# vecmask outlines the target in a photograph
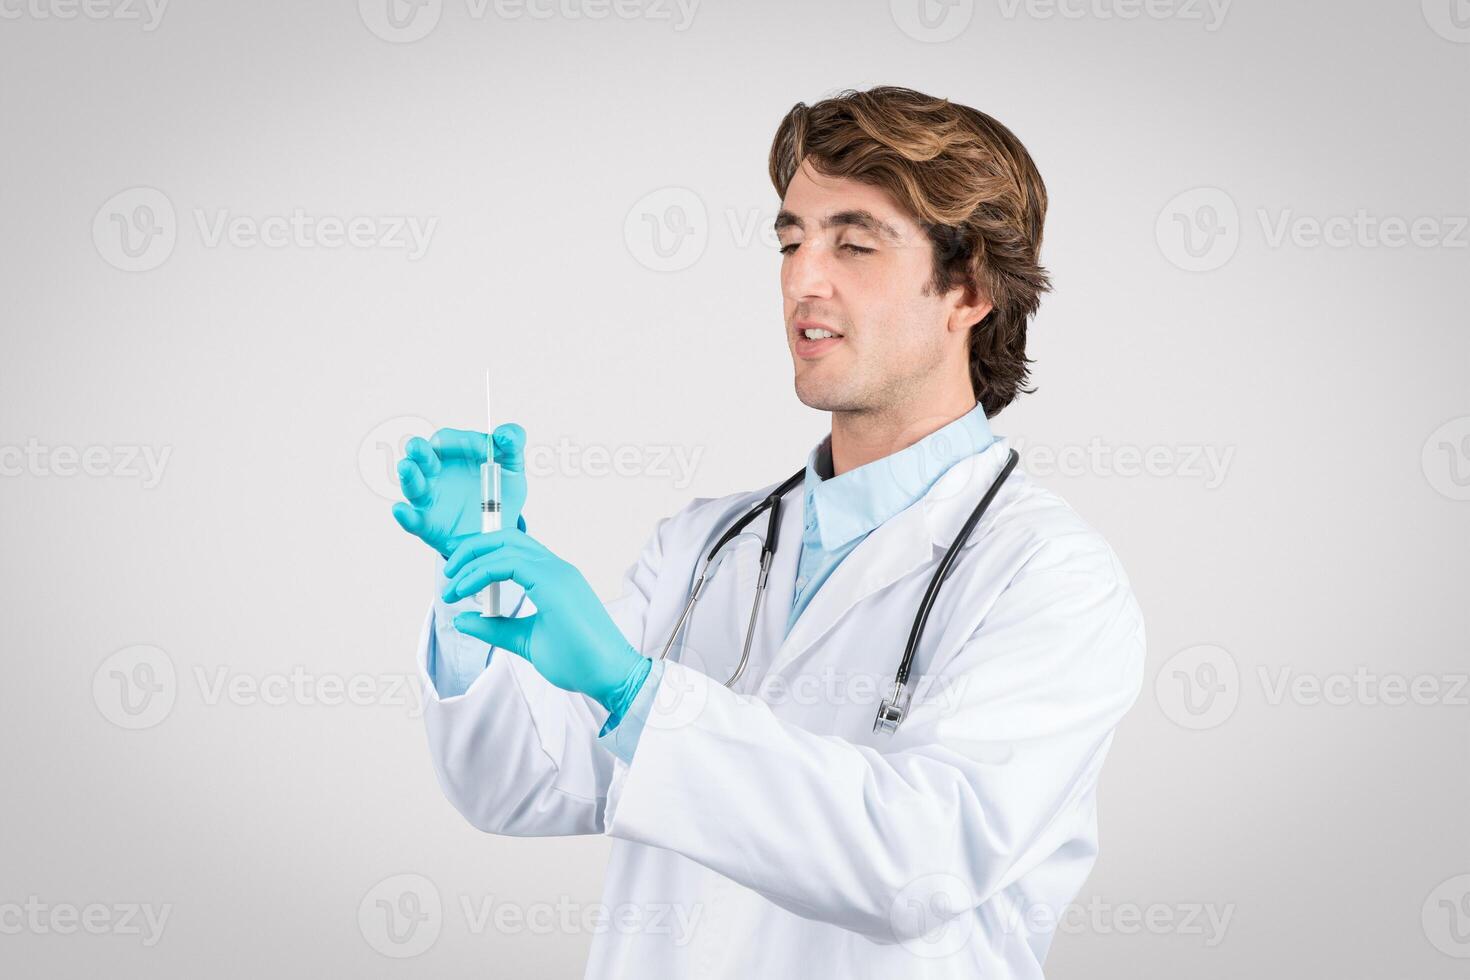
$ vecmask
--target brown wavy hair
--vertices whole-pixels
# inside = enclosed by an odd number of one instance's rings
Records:
[[[981,111],[902,87],[882,86],[861,92],[850,89],[810,106],[798,102],[780,122],[769,155],[769,175],[781,198],[804,158],[823,175],[853,179],[882,188],[926,229],[933,248],[932,292],[940,296],[958,285],[970,285],[991,302],[994,309],[971,327],[968,336],[969,373],[976,398],[992,417],[1027,389],[1030,360],[1025,355],[1027,325],[1051,283],[1039,257],[1047,199],[1044,183],[1027,150],[1009,129]]]

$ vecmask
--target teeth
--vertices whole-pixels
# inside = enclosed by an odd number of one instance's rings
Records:
[[[819,339],[842,336],[831,331],[818,328],[808,328],[803,330],[803,336],[807,339]]]

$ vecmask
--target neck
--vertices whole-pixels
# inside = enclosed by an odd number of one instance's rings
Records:
[[[880,408],[848,411],[833,411],[832,416],[831,447],[833,475],[836,476],[904,449],[970,411],[978,403],[967,384],[962,393],[956,392],[941,400],[926,399],[922,403],[887,405]]]

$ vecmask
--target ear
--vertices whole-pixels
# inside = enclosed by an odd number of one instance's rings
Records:
[[[950,315],[947,326],[950,332],[963,332],[968,336],[969,329],[988,315],[993,310],[993,305],[986,294],[976,286],[967,284],[963,286],[956,286],[951,292],[959,295]]]

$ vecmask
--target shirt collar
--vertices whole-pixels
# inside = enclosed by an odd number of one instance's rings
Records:
[[[833,477],[829,432],[809,454],[804,480],[804,499],[807,513],[815,519],[823,549],[833,550],[876,528],[919,500],[940,476],[959,460],[984,451],[994,440],[982,406],[978,402],[970,411],[905,448]]]

